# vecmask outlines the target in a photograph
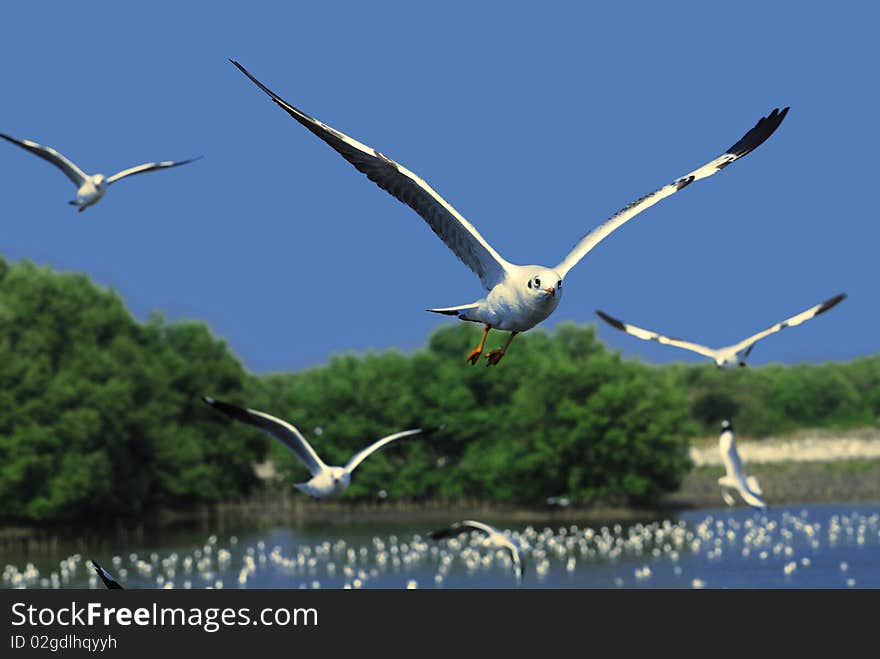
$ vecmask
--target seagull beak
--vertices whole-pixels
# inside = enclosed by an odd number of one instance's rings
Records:
[[[555,290],[553,287],[549,287],[542,290],[546,293],[552,297],[555,296]]]

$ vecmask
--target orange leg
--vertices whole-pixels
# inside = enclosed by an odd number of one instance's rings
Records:
[[[470,352],[466,359],[471,365],[475,365],[477,362],[483,351],[485,342],[491,327],[489,324],[485,324],[481,340],[478,346]]]
[[[486,357],[488,361],[487,366],[496,365],[504,355],[508,347],[518,332],[512,331],[504,345],[499,349],[493,350],[487,353]]]

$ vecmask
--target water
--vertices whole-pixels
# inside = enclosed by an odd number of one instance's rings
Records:
[[[508,529],[526,544],[527,569],[522,588],[880,588],[880,505],[833,504],[775,507],[763,513],[743,508],[693,511],[654,521],[602,525],[497,525]],[[85,561],[94,557],[127,588],[502,588],[518,586],[508,553],[482,548],[477,534],[437,543],[427,537],[433,525],[418,524],[372,525],[317,525],[292,528],[240,529],[210,536],[188,532],[173,532],[125,546],[104,540],[93,552],[66,553],[62,544],[54,556],[3,556],[3,588],[103,587]]]

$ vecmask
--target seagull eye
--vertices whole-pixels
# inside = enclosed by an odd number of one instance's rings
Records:
[[[540,288],[541,284],[540,280],[537,276],[534,281],[537,288]]]

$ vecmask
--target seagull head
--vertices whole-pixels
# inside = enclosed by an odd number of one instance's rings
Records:
[[[728,420],[723,420],[721,426],[722,427],[722,431],[732,431],[732,423]]]
[[[527,278],[524,284],[528,292],[535,298],[539,300],[553,300],[558,301],[562,293],[562,278],[554,271],[549,269],[536,267],[527,269]]]
[[[350,480],[350,475],[344,467],[329,467],[328,473],[330,484],[334,491],[340,494],[348,487]]]

